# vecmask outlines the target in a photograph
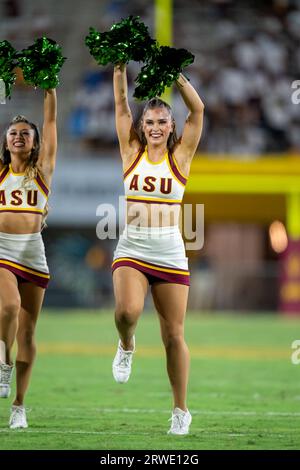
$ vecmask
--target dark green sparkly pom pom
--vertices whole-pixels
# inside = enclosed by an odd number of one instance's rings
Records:
[[[160,46],[151,57],[149,61],[143,66],[135,81],[137,85],[133,96],[139,100],[148,100],[156,96],[161,96],[163,93],[166,87],[170,86],[173,82],[177,80],[182,70],[194,61],[194,55],[184,49],[177,49],[166,46]]]
[[[151,38],[149,34],[148,29],[144,23],[140,21],[138,17],[130,16],[118,23],[113,24],[110,30],[105,32],[99,32],[91,27],[89,34],[85,39],[85,43],[89,49],[90,53],[95,59],[99,65],[106,65],[109,63],[115,64],[122,63],[127,63],[131,60],[138,61],[145,61],[152,51],[156,46],[156,41]]]
[[[34,44],[25,49],[22,50],[19,55],[19,64],[23,71],[24,80],[29,84],[44,89],[49,89],[56,88],[59,83],[58,74],[66,58],[62,56],[61,48],[54,40],[44,37],[35,40]]]

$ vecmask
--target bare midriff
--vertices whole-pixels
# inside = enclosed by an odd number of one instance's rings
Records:
[[[0,212],[0,232],[4,233],[17,234],[25,234],[36,233],[41,231],[42,218],[42,214],[33,214],[6,212]]]
[[[151,203],[135,202],[127,201],[127,224],[133,225],[137,225],[145,227],[162,227],[177,226],[179,222],[180,211],[181,207],[179,204],[161,204]]]

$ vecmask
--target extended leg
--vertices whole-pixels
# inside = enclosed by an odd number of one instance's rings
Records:
[[[116,302],[115,321],[119,334],[120,339],[115,357],[113,363],[113,375],[116,381],[120,383],[124,383],[128,381],[131,371],[132,358],[135,347],[135,340],[134,333],[138,319],[144,307],[144,300],[147,292],[148,282],[145,276],[135,269],[128,267],[119,267],[114,273],[113,277],[115,298]]]

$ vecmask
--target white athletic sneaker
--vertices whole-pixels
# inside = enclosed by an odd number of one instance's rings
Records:
[[[171,421],[171,427],[169,431],[168,430],[168,434],[181,435],[185,435],[189,433],[189,427],[191,423],[192,419],[192,417],[189,411],[184,411],[179,408],[175,408],[169,421]]]
[[[0,363],[0,398],[8,398],[10,395],[11,390],[10,385],[11,382],[13,369],[13,365],[9,365],[2,363]]]
[[[132,361],[133,354],[135,351],[135,338],[133,335],[133,339],[134,349],[131,351],[125,351],[122,346],[120,340],[119,340],[117,352],[113,361],[112,369],[114,378],[116,382],[121,383],[126,383],[130,377]]]
[[[10,429],[14,429],[27,428],[28,426],[26,415],[25,407],[23,406],[19,406],[13,405],[11,409],[11,413],[10,417],[9,424]]]

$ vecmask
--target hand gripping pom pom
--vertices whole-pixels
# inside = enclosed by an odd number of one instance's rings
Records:
[[[18,65],[17,60],[17,51],[13,47],[8,41],[5,40],[0,42],[0,79],[2,79],[5,85],[5,93],[6,97],[11,98],[11,91],[12,87],[15,82],[16,76],[14,72],[13,73],[14,68]]]
[[[49,89],[56,88],[59,83],[58,74],[66,58],[62,56],[61,48],[54,40],[44,37],[35,40],[34,44],[27,48],[22,50],[19,55],[19,64],[23,71],[24,80],[35,87],[39,87],[43,89]]]
[[[152,49],[156,47],[156,41],[151,38],[148,32],[148,29],[144,23],[139,21],[139,17],[130,16],[118,23],[113,24],[110,30],[102,33],[97,31],[93,28],[90,28],[90,33],[85,39],[85,43],[91,54],[99,65],[106,65],[110,63],[114,64],[123,63],[128,63],[131,59],[138,62],[144,61],[151,55]]]
[[[148,100],[156,96],[161,96],[167,86],[170,86],[173,82],[177,80],[182,70],[194,61],[194,55],[184,49],[177,49],[166,46],[162,46],[153,53],[151,57],[143,67],[135,80],[137,85],[133,96],[139,100]]]

